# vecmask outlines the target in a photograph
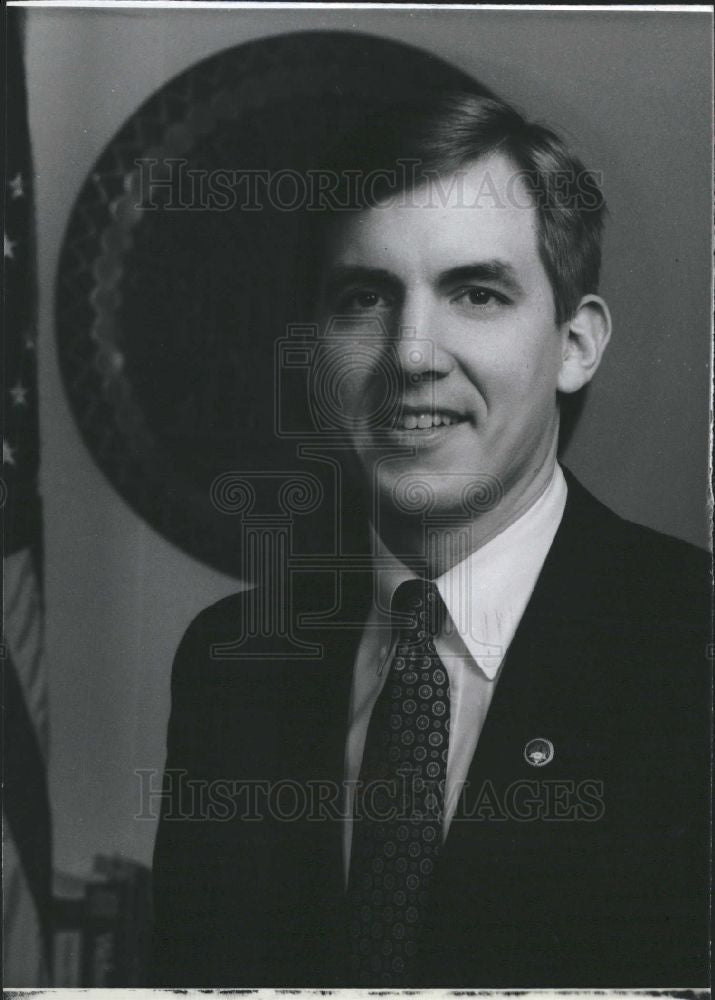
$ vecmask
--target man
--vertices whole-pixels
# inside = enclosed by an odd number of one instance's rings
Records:
[[[320,317],[326,370],[369,515],[372,565],[366,574],[358,558],[334,575],[315,571],[293,589],[290,619],[315,651],[296,661],[289,636],[254,632],[238,658],[226,658],[252,613],[251,592],[229,598],[199,615],[183,638],[174,666],[163,814],[156,847],[157,985],[527,987],[703,985],[707,979],[708,563],[703,552],[620,518],[594,499],[556,459],[562,401],[592,380],[608,343],[612,322],[598,289],[603,202],[594,180],[557,137],[493,98],[458,93],[411,112],[356,145],[384,165],[420,163],[408,182],[389,170],[374,176],[366,200],[331,218],[323,235]]]

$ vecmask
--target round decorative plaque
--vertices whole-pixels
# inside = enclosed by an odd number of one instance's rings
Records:
[[[478,88],[474,81],[429,53],[389,40],[355,33],[307,31],[259,39],[222,51],[173,78],[140,106],[106,147],[84,183],[70,217],[60,257],[56,294],[57,334],[62,375],[77,425],[96,462],[125,501],[161,534],[188,553],[224,572],[241,574],[240,525],[216,499],[215,484],[234,470],[270,473],[295,468],[295,441],[275,435],[277,392],[275,346],[290,324],[308,322],[313,259],[307,238],[309,200],[296,192],[297,178],[320,166],[320,151],[367,116],[445,87]]]

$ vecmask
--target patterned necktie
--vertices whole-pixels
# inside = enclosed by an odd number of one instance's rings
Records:
[[[392,601],[393,618],[399,614],[401,629],[388,677],[374,707],[367,735],[355,804],[350,875],[348,888],[351,984],[358,986],[397,986],[409,984],[410,970],[419,949],[419,940],[432,872],[441,843],[450,718],[449,680],[434,646],[434,636],[439,632],[446,610],[434,584],[425,580],[409,580],[399,586]]]

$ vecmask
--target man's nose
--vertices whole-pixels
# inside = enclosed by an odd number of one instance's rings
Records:
[[[451,371],[452,362],[449,354],[442,342],[434,310],[424,303],[414,303],[406,302],[396,319],[396,326],[392,332],[391,343],[396,365],[403,380],[409,385],[443,378]]]

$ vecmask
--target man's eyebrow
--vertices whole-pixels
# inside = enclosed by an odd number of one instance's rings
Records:
[[[509,263],[498,259],[491,259],[466,264],[451,268],[441,273],[439,277],[439,285],[443,287],[466,281],[495,281],[506,287],[515,293],[522,293],[523,289],[515,270]]]
[[[324,279],[324,289],[327,294],[333,293],[350,284],[357,283],[376,283],[393,288],[400,285],[399,280],[395,274],[385,269],[359,265],[337,265],[327,269]]]

